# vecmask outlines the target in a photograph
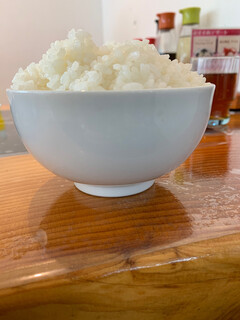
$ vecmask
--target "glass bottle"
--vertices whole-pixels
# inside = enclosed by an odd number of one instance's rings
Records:
[[[187,8],[179,10],[179,11],[182,15],[182,26],[178,43],[177,52],[177,58],[179,62],[188,63],[190,63],[191,58],[190,56],[191,46],[191,42],[192,28],[196,29],[199,25],[200,8],[198,7],[189,7],[191,8]]]
[[[161,13],[157,14],[158,18],[159,18],[157,34],[156,46],[160,54],[168,54],[170,59],[173,60],[176,58],[176,49],[177,45],[176,36],[176,32],[174,27],[174,23],[175,13],[173,12],[168,12],[164,13]]]

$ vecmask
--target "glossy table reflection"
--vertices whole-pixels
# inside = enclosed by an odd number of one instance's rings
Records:
[[[240,114],[234,114],[231,119],[230,125],[222,131],[207,131],[198,147],[186,162],[166,176],[159,178],[151,189],[145,192],[131,197],[107,199],[89,196],[78,191],[71,182],[55,176],[40,165],[29,155],[13,156],[0,159],[0,214],[1,218],[0,233],[0,319],[108,319],[149,319],[153,320],[166,319],[183,320],[198,319],[240,319]]]

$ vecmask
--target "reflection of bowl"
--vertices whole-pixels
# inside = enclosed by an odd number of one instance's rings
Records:
[[[172,170],[182,163],[192,152],[202,137],[208,121],[214,89],[213,85],[193,88],[167,89],[135,91],[81,92],[34,91],[7,91],[15,124],[20,135],[26,147],[38,161],[51,171],[70,180],[75,181],[78,188],[87,193],[104,196],[119,196],[128,195],[140,192],[150,187],[156,178]]]
[[[166,188],[157,184],[145,192],[131,197],[111,198],[92,197],[77,191],[65,179],[63,188],[55,189],[60,180],[56,177],[49,180],[39,188],[32,198],[28,214],[28,227],[38,238],[44,244],[44,248],[31,248],[39,255],[43,254],[41,261],[36,262],[39,274],[41,268],[38,264],[48,265],[48,274],[56,273],[56,267],[65,272],[83,270],[94,267],[102,276],[110,270],[105,265],[111,265],[112,272],[116,270],[120,271],[124,264],[124,269],[134,267],[137,257],[171,247],[177,243],[181,244],[187,242],[192,233],[191,217],[187,213],[183,205],[175,195]],[[48,197],[49,190],[55,190],[53,197]],[[44,204],[39,211],[39,203]],[[142,259],[145,267],[146,260]]]

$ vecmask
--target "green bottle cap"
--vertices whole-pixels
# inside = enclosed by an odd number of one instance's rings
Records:
[[[201,8],[197,7],[191,7],[187,8],[181,9],[178,11],[183,15],[182,19],[182,23],[183,25],[190,24],[199,24],[200,12]]]

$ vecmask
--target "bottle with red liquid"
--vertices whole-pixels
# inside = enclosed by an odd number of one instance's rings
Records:
[[[168,54],[170,59],[173,60],[176,58],[176,50],[177,46],[176,33],[174,26],[174,22],[175,14],[174,12],[164,12],[166,13],[161,13],[157,14],[158,18],[159,18],[158,25],[157,37],[156,42],[156,46],[160,54]]]

